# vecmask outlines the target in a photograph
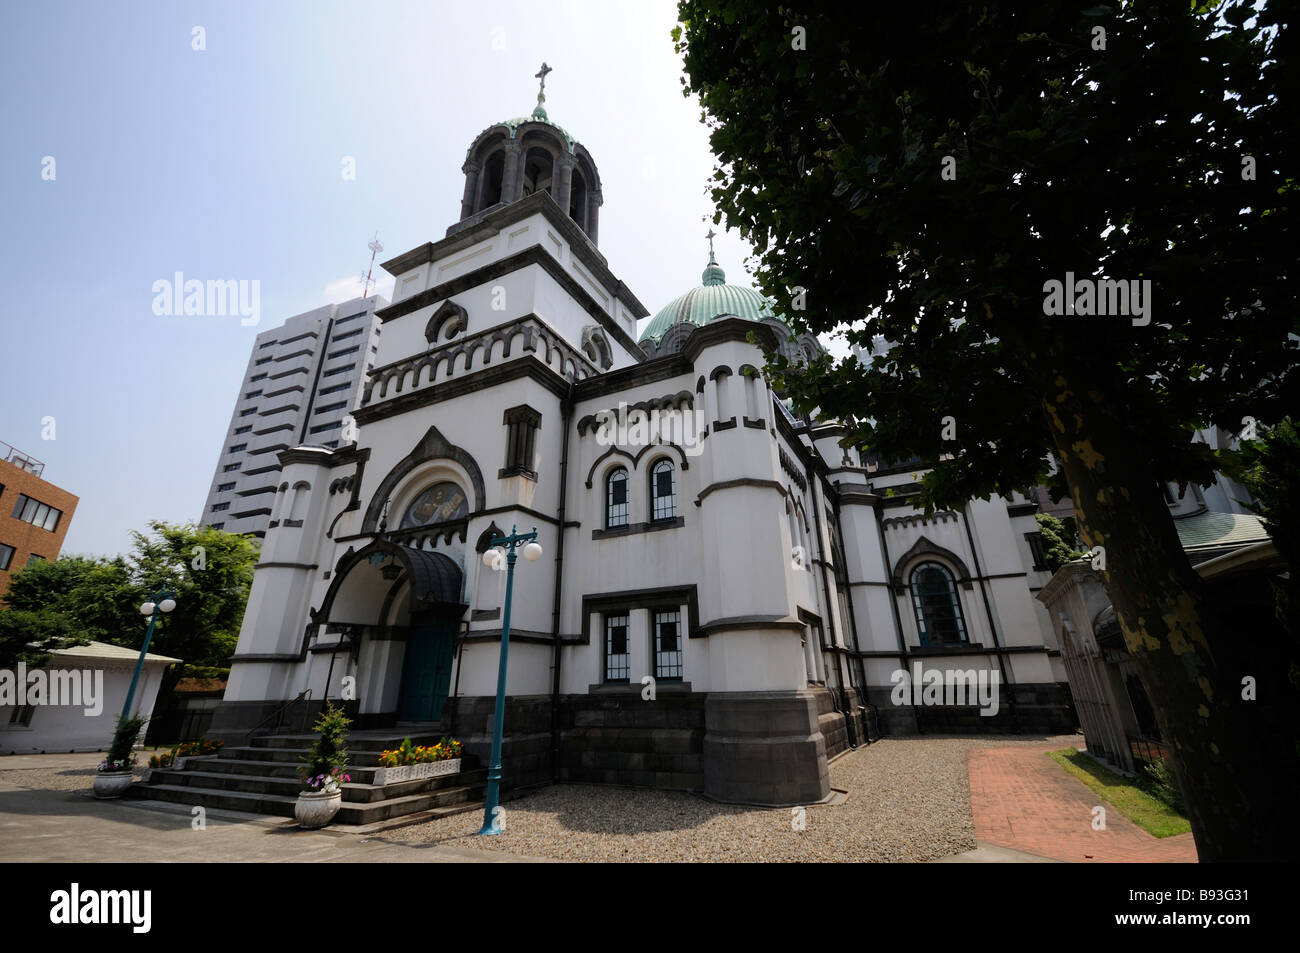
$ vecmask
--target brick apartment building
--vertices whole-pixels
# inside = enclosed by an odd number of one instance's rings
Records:
[[[43,479],[44,464],[0,441],[0,598],[7,592],[12,574],[36,559],[54,560],[59,554],[79,498]]]

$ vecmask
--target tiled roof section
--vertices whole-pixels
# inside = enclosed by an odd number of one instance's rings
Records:
[[[61,657],[93,658],[107,660],[136,660],[139,656],[138,650],[96,641],[92,641],[84,645],[67,647],[55,650],[52,654]],[[181,659],[149,653],[146,656],[146,661],[171,663],[180,662]]]
[[[1229,546],[1244,546],[1268,540],[1269,536],[1261,519],[1255,515],[1205,512],[1174,520],[1183,548],[1188,551]]]

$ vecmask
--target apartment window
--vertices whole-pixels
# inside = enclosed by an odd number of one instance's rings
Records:
[[[15,548],[6,544],[0,543],[0,570],[8,570],[13,556],[16,551]]]
[[[628,474],[626,468],[619,467],[611,472],[607,480],[606,528],[614,528],[628,525],[629,506],[628,501]]]
[[[264,379],[268,376],[268,372],[262,372],[250,378],[250,383],[259,381]]]
[[[229,510],[230,506],[230,502],[225,502],[221,503],[215,504],[211,507],[211,512],[221,512]]]
[[[268,357],[259,359],[255,362],[255,366],[259,366],[271,362],[274,358]]]
[[[244,417],[252,415],[256,413],[256,408],[249,408],[241,411],[240,416]]]
[[[655,679],[660,680],[681,680],[683,675],[683,655],[680,625],[680,610],[653,612],[655,663]]]
[[[673,463],[666,458],[653,465],[650,477],[650,488],[652,503],[651,520],[675,519],[676,513],[675,470]]]
[[[332,352],[328,354],[328,359],[332,359],[350,354],[357,353],[360,349],[360,345],[357,345],[350,348],[347,348]]]
[[[345,401],[322,406],[315,411],[315,414],[320,414],[346,408],[348,403]]]
[[[25,495],[20,494],[11,515],[15,518],[51,532],[55,530],[62,514],[60,510],[38,501]]]
[[[319,394],[323,396],[348,390],[352,386],[349,382],[344,384],[334,385],[328,388],[320,389]]]
[[[29,555],[26,565],[29,567],[36,563],[45,561],[45,556],[33,553]]]
[[[242,463],[233,463],[235,464],[230,464],[223,467],[223,472],[231,472],[240,470]]]
[[[252,430],[252,425],[246,425],[236,429],[234,432],[235,435],[239,435],[247,433]]]
[[[356,365],[352,364],[346,366],[332,369],[324,372],[323,376],[333,376],[349,372],[355,369]]]
[[[246,442],[230,446],[229,452],[234,453],[244,451],[247,446]]]
[[[968,642],[956,588],[952,575],[948,568],[937,562],[925,562],[916,567],[911,574],[910,585],[921,645],[963,644]]]
[[[271,340],[272,341],[267,341],[259,345],[259,349],[265,349],[273,346],[278,342]]]
[[[605,615],[605,682],[628,682],[630,673],[629,638],[629,616],[625,614]]]
[[[343,324],[357,319],[365,315],[368,312],[359,312],[352,315],[342,318],[335,322],[335,327],[341,326]]]
[[[334,335],[330,340],[335,343],[354,337],[363,333],[364,328],[359,328],[340,334]]]
[[[209,524],[209,528],[214,529],[224,529],[224,521],[219,523],[215,523]]]
[[[236,482],[230,482],[221,484],[217,488],[217,492],[225,492],[231,490],[236,486]]]
[[[247,392],[243,395],[245,399],[251,399],[258,396],[261,396],[263,390],[258,390]]]
[[[336,430],[341,428],[341,421],[334,422],[334,423],[312,427],[309,432],[314,434]]]

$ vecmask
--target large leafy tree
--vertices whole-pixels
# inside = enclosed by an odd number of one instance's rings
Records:
[[[675,40],[685,60],[684,94],[699,94],[717,162],[712,189],[719,220],[738,228],[756,249],[756,281],[797,331],[841,333],[860,355],[794,367],[774,358],[769,370],[800,406],[845,420],[854,441],[893,457],[932,460],[920,494],[925,506],[950,505],[1043,482],[1049,452],[1060,462],[1053,484],[1074,499],[1082,538],[1106,554],[1102,577],[1170,744],[1202,860],[1296,855],[1294,692],[1286,678],[1288,646],[1232,630],[1184,555],[1162,494],[1162,481],[1207,483],[1221,460],[1194,432],[1212,424],[1234,434],[1295,407],[1298,319],[1294,286],[1287,277],[1295,241],[1294,35],[1271,4],[1178,2],[877,4],[806,9],[739,0],[681,0]],[[1073,313],[1050,314],[1049,283],[1069,276],[1151,283],[1140,314],[1102,316],[1078,298]],[[1242,700],[1242,678],[1258,679],[1258,701]]]
[[[14,575],[4,601],[10,611],[0,613],[0,639],[5,644],[0,650],[0,667],[8,667],[21,660],[30,665],[42,664],[52,650],[93,640],[111,641],[121,635],[124,620],[132,617],[140,601],[126,561],[119,557],[109,558],[70,555],[51,561],[34,561]]]
[[[172,591],[177,604],[173,613],[160,615],[149,650],[184,660],[189,666],[224,667],[235,648],[258,554],[256,540],[208,528],[152,521],[148,533],[132,532],[132,551],[116,558],[69,556],[50,562],[34,562],[15,575],[5,599],[10,612],[0,614],[0,638],[30,662],[38,662],[42,654],[69,642],[96,640],[139,649],[147,628],[138,606],[164,586]],[[25,647],[35,641],[45,652]]]

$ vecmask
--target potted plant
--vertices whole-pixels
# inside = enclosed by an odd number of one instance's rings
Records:
[[[412,780],[416,748],[408,736],[398,748],[383,751],[378,757],[380,768],[375,772],[373,784],[380,785]]]
[[[303,785],[295,805],[295,816],[300,826],[307,829],[318,829],[328,824],[340,810],[342,798],[342,784],[351,780],[350,775],[344,773],[348,759],[348,752],[346,748],[347,732],[350,722],[342,709],[328,702],[313,729],[319,734],[298,773]]]
[[[137,739],[147,719],[137,714],[126,718],[118,717],[113,740],[105,760],[97,766],[97,774],[92,784],[93,795],[98,798],[108,799],[121,797],[132,784],[132,771],[136,763],[133,751]]]

